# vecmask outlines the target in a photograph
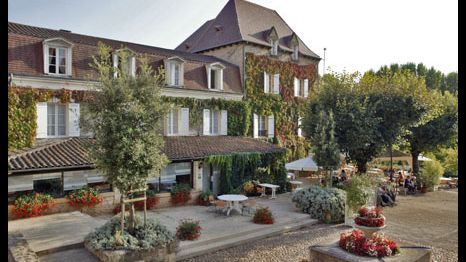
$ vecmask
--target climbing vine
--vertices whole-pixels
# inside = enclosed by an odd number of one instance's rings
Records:
[[[317,69],[314,64],[308,65],[298,65],[293,63],[274,60],[269,59],[267,56],[257,56],[249,52],[246,56],[246,67],[245,67],[247,78],[245,84],[246,99],[250,104],[252,112],[261,115],[269,115],[273,114],[275,118],[275,133],[279,144],[288,149],[289,153],[292,158],[299,158],[304,157],[309,148],[309,144],[304,138],[297,135],[298,123],[298,118],[303,116],[303,113],[306,107],[307,99],[294,96],[294,78],[309,80],[309,88],[312,88],[317,76]],[[264,88],[263,75],[264,71],[270,74],[280,74],[280,90],[279,94],[264,94]],[[248,134],[253,135],[250,129]]]
[[[257,180],[263,183],[273,183],[279,185],[280,189],[284,189],[286,184],[286,172],[284,168],[286,158],[286,154],[283,150],[282,152],[264,153],[236,153],[225,155],[216,155],[210,156],[204,159],[204,164],[211,164],[220,169],[219,188],[219,194],[232,193],[238,193],[241,189],[244,182],[251,180]]]
[[[67,103],[73,100],[76,102],[80,102],[85,101],[92,92],[80,90],[70,90],[62,89],[58,90],[42,89],[26,87],[8,86],[8,150],[12,150],[20,148],[32,146],[35,140],[37,125],[36,121],[37,115],[36,108],[36,104],[40,102],[45,102],[54,97],[60,100],[61,103]]]

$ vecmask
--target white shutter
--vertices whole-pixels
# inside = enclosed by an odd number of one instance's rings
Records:
[[[204,66],[206,67],[206,69],[207,83],[208,89],[211,89],[211,73],[210,66],[208,65]]]
[[[180,86],[184,86],[184,64],[182,63],[180,63],[179,68],[179,84]]]
[[[228,123],[227,116],[227,110],[222,110],[221,113],[221,120],[220,131],[220,135],[227,135],[227,128]]]
[[[274,82],[273,93],[275,94],[279,94],[279,79],[280,75],[279,74],[275,74],[274,77]]]
[[[209,135],[210,133],[210,110],[208,109],[204,109],[203,112],[203,135]]]
[[[165,82],[168,86],[169,85],[171,84],[170,77],[170,72],[171,72],[170,68],[170,64],[168,60],[166,59],[164,59],[165,76]]]
[[[270,115],[269,117],[268,115],[268,136],[269,138],[274,137],[274,115]]]
[[[181,128],[179,134],[183,136],[188,135],[189,135],[189,108],[181,108]]]
[[[309,81],[310,80],[306,79],[304,81],[304,97],[308,97],[308,91]]]
[[[68,106],[68,136],[80,136],[79,117],[80,119],[80,107],[79,103],[69,103]]]
[[[176,81],[175,77],[176,79],[176,67],[175,63],[171,62],[169,65],[169,73],[170,71],[169,80],[169,85],[175,86]]]
[[[269,93],[269,76],[265,71],[264,74],[264,93]]]
[[[297,96],[299,96],[299,79],[295,77],[294,80],[294,94],[295,98]]]
[[[131,57],[131,75],[134,76],[136,75],[136,59],[133,55],[133,57]]]
[[[298,128],[297,135],[300,137],[302,137],[302,128],[301,130],[302,119],[300,116],[298,119]]]
[[[166,136],[168,135],[169,125],[170,110],[165,117],[163,123],[163,135]]]
[[[258,138],[259,136],[258,132],[259,130],[259,123],[258,116],[257,114],[253,114],[253,136],[254,138]]]
[[[47,103],[37,103],[36,107],[37,117],[37,132],[36,137],[39,138],[46,138],[47,136]]]
[[[115,52],[112,56],[113,60],[113,67],[115,71],[114,72],[114,78],[117,78],[118,76],[118,71],[117,73],[118,69],[117,71],[118,67],[118,56]]]
[[[223,90],[223,82],[224,84],[223,77],[223,69],[219,69],[218,71],[217,69],[217,73],[218,79],[217,77],[218,85],[219,89],[222,90]]]

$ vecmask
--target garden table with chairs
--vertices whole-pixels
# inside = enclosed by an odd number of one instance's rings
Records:
[[[229,194],[225,194],[217,197],[220,200],[227,202],[227,211],[226,215],[229,216],[230,212],[234,209],[238,211],[238,212],[242,214],[242,206],[238,203],[240,202],[248,200],[248,197],[244,196],[245,195]]]

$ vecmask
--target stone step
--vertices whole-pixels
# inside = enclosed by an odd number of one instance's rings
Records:
[[[197,245],[186,248],[187,247],[181,247],[176,256],[176,261],[179,261],[190,258],[232,247],[254,241],[281,234],[287,232],[299,229],[303,227],[312,225],[318,223],[318,221],[314,219],[306,218],[308,219],[297,222],[291,223],[284,223],[281,225],[274,225],[269,228],[262,228],[258,230],[252,230],[255,232],[242,232],[238,234],[230,235],[230,237],[222,237],[220,241],[218,238],[209,241],[209,244],[205,244],[205,242],[200,242],[201,245]]]

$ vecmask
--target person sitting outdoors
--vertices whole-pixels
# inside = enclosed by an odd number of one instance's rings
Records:
[[[379,187],[378,194],[378,195],[381,199],[381,206],[393,206],[395,204],[393,200],[387,193],[385,189],[385,186],[381,186],[383,187]]]
[[[412,193],[415,194],[416,192],[416,188],[414,184],[413,179],[412,181],[409,175],[406,180],[405,178],[404,185],[405,186],[403,187],[408,188],[408,193]]]
[[[394,173],[395,173],[393,169],[390,169],[389,174],[389,178],[390,182],[394,182]]]
[[[400,172],[402,171],[398,172],[398,176],[396,180],[396,184],[397,183],[399,187],[403,187],[404,185],[404,178],[402,173]]]
[[[341,173],[341,181],[346,181],[347,179],[347,175],[344,169],[343,169]]]

